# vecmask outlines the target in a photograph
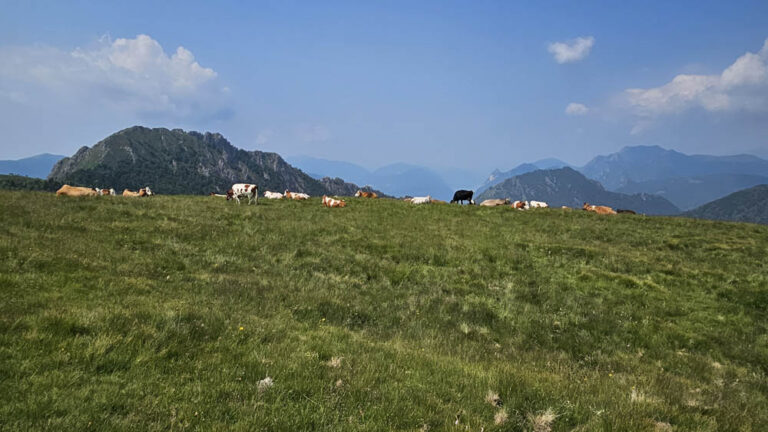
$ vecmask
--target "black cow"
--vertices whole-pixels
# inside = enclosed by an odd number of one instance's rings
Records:
[[[618,209],[615,211],[619,214],[637,214],[635,211],[627,209]]]
[[[475,203],[472,199],[473,195],[473,191],[469,190],[459,190],[454,193],[453,199],[451,201],[452,204],[457,202],[461,204],[464,201],[468,201],[470,205]]]

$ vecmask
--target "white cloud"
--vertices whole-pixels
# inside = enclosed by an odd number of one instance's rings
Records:
[[[560,64],[579,61],[587,57],[588,56],[595,41],[594,37],[590,36],[586,36],[562,42],[555,42],[548,45],[548,52],[552,54],[556,62]]]
[[[565,110],[565,114],[572,116],[579,116],[587,114],[589,112],[589,108],[585,105],[580,103],[572,103],[574,102],[568,104]]]
[[[740,110],[755,111],[768,111],[768,40],[766,40],[761,50],[756,53],[748,52],[740,57],[720,74],[705,75],[689,74],[681,74],[674,77],[670,82],[659,87],[644,89],[626,89],[624,98],[638,116],[649,118],[664,114],[679,113],[692,108],[699,107],[711,112]]]
[[[88,48],[79,48],[69,51],[47,46],[0,47],[0,77],[10,88],[26,90],[41,99],[47,96],[60,96],[69,101],[87,101],[93,104],[107,104],[115,109],[139,113],[165,114],[178,117],[203,116],[221,109],[222,97],[227,93],[226,88],[218,84],[216,71],[201,66],[190,51],[180,45],[173,54],[168,55],[157,41],[146,35],[139,35],[131,40],[122,38],[114,40],[104,37]],[[0,83],[0,96],[4,90]]]

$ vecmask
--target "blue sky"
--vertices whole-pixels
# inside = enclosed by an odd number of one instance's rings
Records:
[[[768,2],[645,1],[631,2],[452,1],[322,2],[180,2],[0,1],[0,127],[3,131],[0,159],[17,158],[45,152],[68,154],[133,124],[220,132],[238,147],[356,162],[372,169],[396,161],[436,167],[462,167],[482,173],[552,156],[577,164],[628,145],[659,145],[689,153],[730,154],[745,152],[768,156]]]

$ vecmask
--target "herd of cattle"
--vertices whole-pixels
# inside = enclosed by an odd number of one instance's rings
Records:
[[[227,201],[233,200],[240,204],[240,198],[247,198],[249,204],[257,205],[259,196],[258,186],[254,184],[238,183],[233,185],[225,194],[210,192],[210,196],[226,198]],[[512,201],[508,199],[488,199],[483,201],[478,205],[488,207],[505,206],[520,210],[549,207],[546,202],[538,201]],[[117,195],[114,188],[107,189],[79,187],[64,185],[56,192],[56,196],[88,196]],[[307,200],[311,197],[307,194],[286,190],[282,193],[269,191],[264,191],[264,198],[271,199]],[[616,209],[606,206],[592,205],[585,202],[581,209],[603,215],[622,213],[636,214],[633,210]],[[457,190],[449,203],[454,203],[474,205],[473,190]],[[428,195],[421,197],[408,197],[402,199],[415,205],[430,204],[449,204],[445,201],[435,199]],[[346,207],[346,202],[338,198],[334,198],[323,195],[322,200],[322,205],[331,208],[341,208]],[[149,187],[144,187],[135,192],[128,189],[123,190],[122,196],[131,197],[145,197],[154,195]],[[377,193],[358,190],[354,197],[378,199]],[[562,209],[571,209],[563,205]]]

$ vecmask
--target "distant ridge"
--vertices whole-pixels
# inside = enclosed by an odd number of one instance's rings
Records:
[[[0,174],[14,174],[29,177],[45,179],[51,170],[55,163],[64,158],[66,156],[46,153],[16,160],[0,160]]]
[[[727,196],[703,205],[693,210],[684,213],[685,216],[696,218],[768,224],[768,184],[763,184],[733,193]]]
[[[172,194],[202,194],[214,191],[223,192],[235,182],[251,182],[259,185],[261,191],[270,190],[281,192],[286,189],[307,193],[311,195],[351,195],[358,187],[339,179],[330,179],[317,180],[285,162],[278,154],[258,151],[247,151],[234,147],[221,134],[213,133],[186,132],[180,129],[150,128],[135,126],[113,134],[91,147],[83,147],[72,157],[65,158],[56,163],[48,178],[54,181],[86,186],[113,187],[118,190],[151,186],[157,193]]]
[[[640,194],[630,195],[607,191],[598,182],[591,180],[572,168],[567,167],[558,169],[534,171],[510,178],[490,188],[477,197],[477,201],[493,198],[509,198],[513,200],[534,200],[545,201],[552,207],[568,206],[580,208],[584,202],[632,210],[642,213],[658,215],[671,215],[679,213],[679,209],[673,204],[664,198],[648,194]]]

